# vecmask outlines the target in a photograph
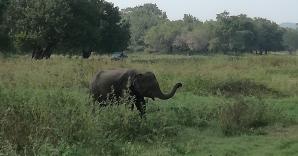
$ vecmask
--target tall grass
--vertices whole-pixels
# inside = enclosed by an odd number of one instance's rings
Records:
[[[87,60],[83,60],[77,57],[69,57],[55,56],[49,60],[33,61],[27,56],[17,56],[13,58],[0,58],[0,155],[137,155],[151,151],[150,155],[167,155],[184,154],[195,152],[196,146],[191,144],[181,145],[175,142],[183,142],[183,138],[198,136],[205,131],[215,131],[217,136],[251,134],[251,129],[258,130],[291,119],[295,122],[298,118],[294,115],[296,111],[290,112],[290,107],[295,107],[296,97],[298,93],[298,57],[292,56],[244,56],[240,57],[222,56],[197,56],[193,57],[174,55],[137,55],[133,54],[128,60],[121,62],[110,61],[109,56],[95,56]],[[128,108],[131,102],[128,98],[124,98],[120,101],[120,105],[115,105],[102,108],[94,105],[88,94],[88,86],[92,76],[99,70],[113,68],[134,68],[140,70],[154,71],[163,91],[169,91],[176,82],[183,82],[183,87],[173,99],[166,101],[149,101],[146,120],[140,118],[137,111],[132,111]],[[287,103],[281,107],[279,103]],[[286,99],[293,100],[288,103]]]

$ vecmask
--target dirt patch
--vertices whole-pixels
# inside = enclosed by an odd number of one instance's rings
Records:
[[[232,96],[240,96],[238,95],[247,96],[282,96],[284,95],[280,92],[271,88],[270,88],[263,84],[257,83],[251,80],[246,79],[244,80],[232,80],[221,82],[215,85],[212,90],[213,90],[213,94],[217,95]]]

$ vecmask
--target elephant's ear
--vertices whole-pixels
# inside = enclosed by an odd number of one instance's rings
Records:
[[[142,74],[136,74],[132,79],[132,85],[135,91],[140,91],[141,88],[140,83],[141,85],[142,80],[144,77],[144,75]]]
[[[136,87],[140,82],[144,76],[143,74],[137,74],[133,77],[132,81],[132,85]]]

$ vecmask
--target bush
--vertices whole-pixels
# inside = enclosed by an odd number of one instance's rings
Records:
[[[266,126],[275,122],[280,118],[280,113],[279,113],[275,110],[269,108],[268,104],[265,104],[262,100],[254,99],[247,99],[239,98],[234,101],[230,103],[227,103],[222,106],[219,111],[219,124],[222,130],[225,135],[236,135],[244,133],[250,133],[257,132],[258,128],[260,128]]]
[[[281,93],[271,88],[268,88],[266,85],[257,83],[251,80],[243,79],[245,80],[230,80],[222,82],[219,83],[214,86],[212,90],[213,90],[213,94],[217,95],[232,96],[240,96],[238,95],[245,96],[259,96],[257,97],[264,96],[281,96]]]
[[[207,112],[203,112],[203,110],[195,109],[194,111],[194,108],[182,107],[172,107],[170,112],[167,114],[171,114],[167,117],[172,120],[178,125],[189,127],[206,127],[208,124],[208,120],[209,120]]]

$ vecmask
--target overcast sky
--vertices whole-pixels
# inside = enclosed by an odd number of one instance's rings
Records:
[[[181,19],[184,14],[191,14],[195,16],[204,21],[210,19],[215,19],[216,14],[223,12],[225,10],[229,11],[232,15],[236,15],[242,13],[246,14],[250,17],[263,17],[274,21],[278,23],[289,22],[293,22],[298,23],[298,0],[106,0],[113,3],[121,9],[128,7],[132,7],[144,4],[145,3],[157,3],[158,7],[167,13],[168,17],[172,20]]]

